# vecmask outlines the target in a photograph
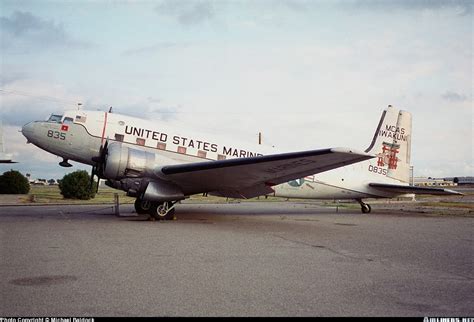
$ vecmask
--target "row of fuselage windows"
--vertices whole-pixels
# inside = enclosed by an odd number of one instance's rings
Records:
[[[74,119],[70,117],[66,117],[62,121],[63,115],[57,115],[53,114],[49,117],[48,122],[56,123],[71,124],[74,122]],[[207,158],[207,151],[198,150],[197,157],[202,158]],[[115,134],[115,140],[119,142],[124,142],[124,134]],[[187,155],[187,148],[185,147],[179,146],[177,150],[178,153]],[[145,139],[141,138],[136,138],[136,144],[141,146],[145,146]],[[166,143],[158,142],[156,147],[161,150],[166,150]],[[217,160],[225,160],[227,156],[218,154]],[[76,116],[76,118],[80,118],[80,116]]]
[[[182,146],[178,146],[177,151],[178,153],[188,155],[187,152],[187,148]],[[202,158],[207,158],[207,153],[206,151],[198,150],[197,153],[197,157]],[[115,134],[115,140],[119,142],[124,142],[124,135],[122,134]],[[166,143],[160,142],[158,142],[156,148],[160,150],[166,150]],[[141,146],[145,146],[145,139],[141,138],[137,138],[136,140],[136,144]],[[218,153],[217,160],[225,160],[227,156],[219,154]]]

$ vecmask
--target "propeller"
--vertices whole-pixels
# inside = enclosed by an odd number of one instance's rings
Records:
[[[91,189],[93,188],[94,176],[98,178],[96,187],[95,191],[97,192],[99,187],[100,179],[104,177],[103,174],[105,166],[107,154],[108,154],[108,139],[107,137],[105,144],[100,146],[99,152],[99,156],[91,158],[95,163],[92,168],[90,185]]]

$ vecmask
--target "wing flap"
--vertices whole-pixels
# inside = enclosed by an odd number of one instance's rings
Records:
[[[379,190],[395,193],[404,194],[408,194],[412,193],[419,194],[442,195],[464,195],[461,193],[457,192],[453,190],[441,188],[421,187],[412,186],[396,185],[391,184],[373,183],[369,183],[369,186],[375,188]]]

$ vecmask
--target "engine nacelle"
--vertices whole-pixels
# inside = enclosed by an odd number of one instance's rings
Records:
[[[181,200],[186,198],[179,187],[170,182],[163,181],[159,181],[153,181],[149,182],[147,187],[143,195],[144,200],[160,202]]]
[[[119,143],[112,143],[108,145],[103,172],[106,178],[114,180],[119,180],[123,178],[130,178],[146,177],[160,178],[160,170],[162,166],[176,163],[175,161],[158,155],[154,153],[136,149],[130,148]]]
[[[146,189],[148,184],[150,180],[147,178],[125,178],[120,180],[114,180],[108,179],[105,183],[106,185],[115,189],[123,190],[127,192],[127,196],[136,197],[140,196]]]
[[[126,191],[129,196],[137,196],[141,195],[144,200],[160,202],[180,200],[186,198],[180,188],[171,182],[162,179],[161,168],[165,165],[176,164],[176,161],[160,156],[152,152],[130,148],[119,143],[113,143],[108,145],[103,171],[104,175],[108,179],[108,184],[112,187]]]

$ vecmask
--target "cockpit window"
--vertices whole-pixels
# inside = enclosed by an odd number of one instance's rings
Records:
[[[64,124],[72,124],[73,122],[73,118],[69,117],[65,117],[63,123]]]
[[[49,117],[48,122],[57,123],[61,123],[62,115],[59,115],[53,114]]]

